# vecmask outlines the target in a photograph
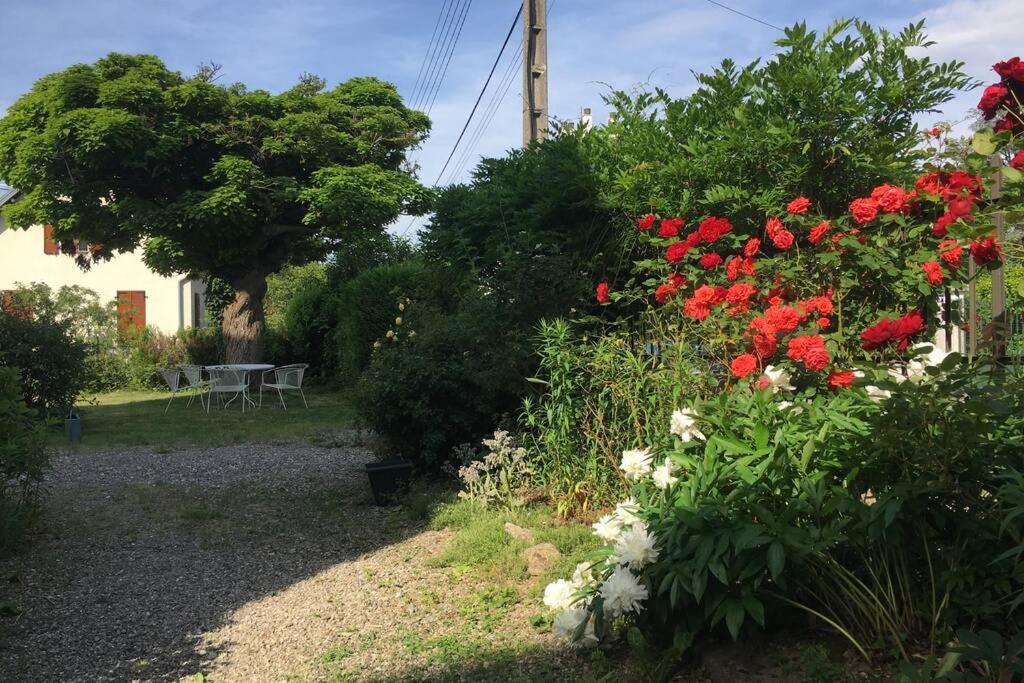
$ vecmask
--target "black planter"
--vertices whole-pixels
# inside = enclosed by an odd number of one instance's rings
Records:
[[[375,503],[379,506],[387,505],[396,495],[407,489],[411,479],[412,466],[410,462],[397,459],[371,463],[365,465]]]

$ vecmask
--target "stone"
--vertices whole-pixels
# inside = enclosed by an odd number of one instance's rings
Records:
[[[523,556],[527,563],[528,572],[530,576],[538,576],[544,573],[560,556],[558,549],[551,543],[546,542],[537,544],[528,548],[523,551]]]
[[[533,543],[534,539],[534,535],[532,531],[517,525],[511,522],[506,522],[504,525],[504,530],[511,538],[529,543]]]

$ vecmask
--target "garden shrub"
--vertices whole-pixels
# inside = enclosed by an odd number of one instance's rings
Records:
[[[618,470],[632,485],[631,496],[593,526],[608,545],[572,576],[549,585],[544,602],[559,611],[553,624],[556,634],[579,643],[595,642],[618,625],[635,624],[648,640],[682,649],[719,629],[736,638],[797,607],[814,612],[869,658],[878,650],[894,652],[908,662],[917,651],[942,649],[961,627],[999,628],[1011,636],[1024,626],[1017,609],[1024,598],[1024,522],[1020,517],[1024,435],[1020,380],[980,356],[969,359],[936,351],[930,344],[940,323],[939,296],[945,287],[961,291],[974,276],[966,267],[968,258],[981,270],[998,267],[1003,259],[995,216],[1024,216],[1024,178],[1017,168],[991,166],[992,154],[1019,145],[1011,130],[978,132],[964,168],[949,168],[937,157],[910,188],[886,182],[833,213],[816,197],[777,198],[758,215],[737,218],[700,214],[690,230],[680,217],[646,215],[635,226],[648,257],[637,261],[635,277],[618,287],[598,283],[597,301],[627,316],[618,326],[664,319],[665,328],[640,324],[640,344],[666,345],[660,330],[677,324],[690,354],[703,359],[721,392],[704,397],[678,396],[676,408],[656,438],[639,431],[622,439]],[[1003,196],[992,195],[994,172],[1002,173]]]
[[[413,259],[402,263],[380,265],[363,271],[339,286],[333,302],[335,319],[334,330],[330,343],[338,376],[342,381],[352,381],[358,378],[370,362],[374,342],[382,337],[393,324],[399,302],[407,298],[415,302],[418,308],[427,307],[434,311],[451,311],[462,287],[461,281],[453,278],[444,270],[421,259]]]
[[[20,302],[17,289],[14,303],[0,310],[0,366],[19,368],[24,399],[28,406],[42,413],[52,415],[66,414],[86,385],[87,380],[85,362],[87,345],[76,338],[71,320],[57,318],[53,311],[45,308],[34,310]]]
[[[45,446],[45,425],[36,413],[27,406],[23,398],[25,393],[15,368],[1,367],[0,372],[0,554],[17,546],[23,539],[25,531],[37,509],[38,497],[43,477],[49,462]]]
[[[506,335],[502,319],[492,298],[465,298],[456,314],[445,314],[411,300],[404,311],[393,310],[396,317],[402,317],[402,325],[385,333],[376,343],[369,366],[363,374],[357,391],[359,410],[370,427],[385,437],[399,454],[429,468],[440,468],[458,444],[477,441],[501,422],[504,415],[515,409],[526,382],[503,360],[506,355],[522,353],[515,347],[516,339]]]
[[[267,350],[274,355],[286,354],[292,357],[289,363],[304,362],[311,364],[311,375],[328,375],[332,366],[327,337],[337,324],[335,313],[336,304],[335,295],[325,282],[312,281],[303,289],[295,293],[288,303],[283,315],[283,325],[280,336],[272,333]]]

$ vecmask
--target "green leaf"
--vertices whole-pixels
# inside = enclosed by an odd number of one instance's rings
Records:
[[[767,553],[767,559],[768,567],[773,579],[777,580],[784,568],[785,564],[785,551],[781,542],[776,539],[769,547]]]
[[[1000,169],[1004,182],[1009,183],[1020,183],[1024,178],[1024,174],[1019,170],[1009,166],[1005,166]]]
[[[737,640],[745,617],[745,610],[743,604],[736,600],[729,600],[726,605],[726,614],[725,618],[727,627],[734,640]]]
[[[977,131],[972,140],[972,146],[975,152],[981,155],[986,156],[993,154],[997,148],[997,144],[993,138],[993,133],[989,130]]]

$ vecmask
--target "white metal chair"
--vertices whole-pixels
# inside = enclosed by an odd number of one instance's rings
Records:
[[[190,391],[189,401],[186,406],[190,406],[197,394],[200,398],[201,404],[205,409],[205,404],[203,399],[204,393],[208,393],[208,390],[212,383],[210,379],[203,379],[203,367],[198,365],[183,365],[179,367],[187,383],[187,387]]]
[[[297,390],[302,398],[304,405],[308,410],[308,406],[302,390],[302,384],[305,370],[310,366],[307,364],[292,364],[268,370],[263,373],[260,389],[260,406],[262,406],[263,388],[273,389],[277,391],[282,407],[287,410],[282,391]],[[274,373],[274,382],[266,382],[266,376],[270,373]]]
[[[181,371],[177,368],[168,368],[166,369],[160,369],[159,372],[162,376],[167,384],[171,394],[165,409],[166,414],[174,397],[182,390],[181,383]]]
[[[219,402],[224,394],[234,394],[223,407],[227,407],[233,401],[241,395],[242,413],[245,409],[248,373],[244,370],[235,368],[215,367],[208,367],[207,371],[210,378],[209,392],[206,407],[209,414],[213,394],[217,395]]]

